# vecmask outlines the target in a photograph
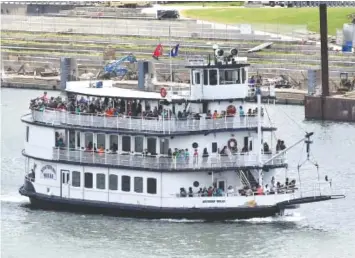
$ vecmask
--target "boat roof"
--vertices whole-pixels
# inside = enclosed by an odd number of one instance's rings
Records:
[[[144,91],[131,89],[118,88],[112,86],[112,81],[107,80],[101,81],[103,85],[103,88],[90,87],[90,85],[95,85],[100,80],[94,80],[90,81],[77,81],[67,82],[66,87],[66,92],[73,93],[80,95],[100,97],[110,97],[124,99],[136,99],[159,100],[178,100],[185,99],[181,96],[177,95],[167,95],[164,99],[159,92]]]
[[[202,65],[189,65],[184,67],[191,69],[196,68],[201,68],[210,69],[214,68],[221,69],[229,69],[245,67],[250,66],[250,64],[246,63],[237,63],[235,64],[216,64],[206,65],[200,64]]]

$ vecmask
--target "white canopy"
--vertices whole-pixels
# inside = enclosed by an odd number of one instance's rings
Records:
[[[66,86],[66,91],[72,93],[88,96],[107,97],[121,98],[130,99],[142,99],[159,100],[163,100],[165,99],[169,101],[174,99],[176,100],[184,98],[177,95],[169,95],[172,93],[168,93],[164,99],[160,93],[136,90],[131,89],[127,89],[112,87],[112,81],[103,81],[103,87],[99,88],[89,87],[90,83],[95,86],[97,81],[77,81],[75,82],[68,82]]]

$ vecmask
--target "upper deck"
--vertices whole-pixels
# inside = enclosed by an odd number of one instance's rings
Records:
[[[197,119],[193,117],[183,119],[173,118],[164,118],[164,116],[154,117],[135,117],[123,115],[113,116],[108,116],[104,114],[99,114],[79,113],[50,109],[46,109],[42,111],[38,110],[32,110],[31,114],[26,115],[22,118],[26,122],[31,122],[44,124],[59,127],[80,127],[88,129],[101,129],[105,130],[147,132],[147,133],[168,134],[178,134],[208,131],[212,132],[233,130],[234,131],[256,130],[258,124],[257,117],[252,115],[238,116],[240,115],[231,116],[227,116],[216,118],[201,117]],[[269,130],[276,130],[268,120],[263,118],[261,121],[262,129],[266,131]]]

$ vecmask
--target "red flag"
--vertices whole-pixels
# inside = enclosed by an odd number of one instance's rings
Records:
[[[160,44],[158,44],[154,52],[152,57],[156,59],[157,61],[160,55],[161,57],[163,54],[163,46]]]

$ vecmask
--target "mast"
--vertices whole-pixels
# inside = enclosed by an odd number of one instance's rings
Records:
[[[261,151],[262,147],[261,140],[262,142],[261,123],[261,92],[260,88],[257,88],[256,90],[257,102],[257,118],[258,122],[257,129],[257,158],[258,166],[261,167],[262,163],[262,153]],[[263,184],[262,173],[262,169],[259,168],[259,185],[262,186]]]
[[[170,71],[170,83],[171,81],[170,88],[171,93],[172,91],[173,75],[172,68],[172,55],[171,50],[172,52],[171,36],[171,24],[169,24],[169,44],[170,48],[169,53]]]

